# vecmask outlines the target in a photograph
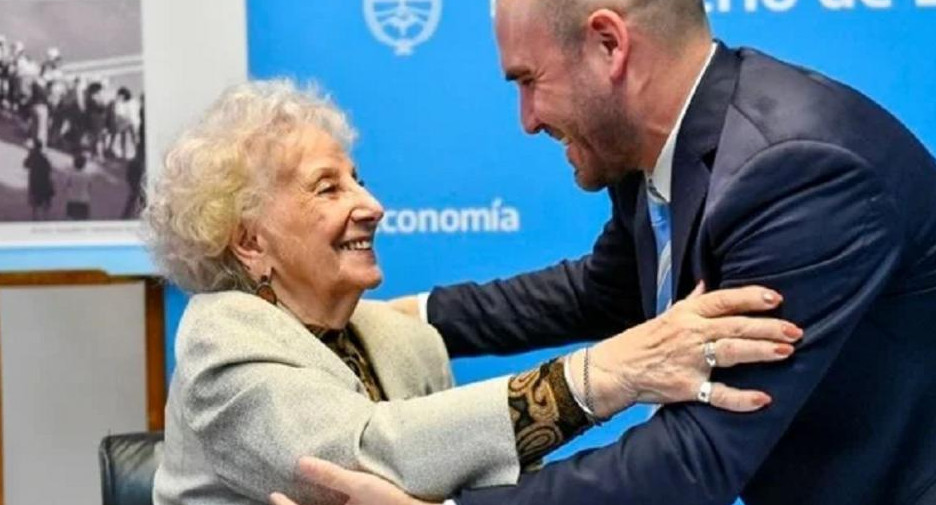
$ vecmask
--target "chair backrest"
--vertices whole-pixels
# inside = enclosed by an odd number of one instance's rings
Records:
[[[111,435],[103,439],[99,448],[99,458],[101,473],[102,499],[104,505],[152,505],[153,479],[161,457],[162,432],[147,432]]]

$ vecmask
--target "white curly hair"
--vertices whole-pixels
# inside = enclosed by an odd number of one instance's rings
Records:
[[[164,276],[184,290],[194,293],[235,289],[248,290],[256,284],[228,247],[240,225],[258,218],[270,193],[277,169],[283,164],[291,162],[296,145],[285,145],[285,140],[305,126],[314,126],[328,134],[348,151],[356,136],[345,114],[313,86],[301,90],[288,79],[246,82],[227,89],[193,126],[184,131],[167,152],[162,170],[150,177],[145,208],[142,214],[145,241],[152,257]]]

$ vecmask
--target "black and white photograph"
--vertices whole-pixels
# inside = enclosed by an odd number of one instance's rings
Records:
[[[137,220],[141,206],[141,189],[146,173],[142,39],[140,0],[0,0],[0,225],[28,223]]]

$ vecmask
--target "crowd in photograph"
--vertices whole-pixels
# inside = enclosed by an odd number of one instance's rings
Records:
[[[50,210],[58,193],[52,179],[53,167],[47,151],[53,149],[69,155],[71,162],[64,179],[60,182],[61,198],[65,199],[65,218],[77,220],[92,218],[95,171],[87,169],[90,164],[122,170],[129,190],[120,218],[127,219],[136,216],[140,203],[140,186],[145,168],[143,113],[144,101],[142,94],[136,95],[127,87],[113,85],[108,77],[68,70],[60,50],[54,47],[47,48],[42,58],[34,58],[21,41],[10,42],[0,34],[0,120],[8,125],[4,130],[2,141],[9,143],[20,143],[29,151],[22,165],[28,172],[28,204],[31,208],[33,221],[51,219]]]

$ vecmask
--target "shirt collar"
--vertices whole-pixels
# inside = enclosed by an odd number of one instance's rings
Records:
[[[697,76],[689,94],[686,98],[674,126],[666,140],[652,172],[647,177],[647,186],[649,196],[664,203],[670,203],[673,162],[675,150],[676,140],[690,103],[695,94],[705,72],[708,68],[716,52],[717,44],[713,43],[705,63]]]

